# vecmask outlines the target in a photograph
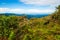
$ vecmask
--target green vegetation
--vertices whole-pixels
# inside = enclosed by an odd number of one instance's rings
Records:
[[[60,6],[58,6],[56,11],[52,14],[48,16],[40,18],[34,18],[28,19],[24,16],[15,16],[11,15],[13,16],[0,15],[0,40],[60,40]]]

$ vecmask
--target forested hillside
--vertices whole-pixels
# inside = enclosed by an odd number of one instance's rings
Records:
[[[0,15],[0,40],[60,40],[60,6],[58,6],[56,10],[53,14],[40,18],[33,18],[29,19],[25,17],[27,16],[15,16],[11,15],[13,16]]]

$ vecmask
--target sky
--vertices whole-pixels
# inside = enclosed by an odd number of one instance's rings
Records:
[[[60,5],[60,0],[0,0],[0,13],[10,13],[23,14],[49,14],[53,13],[56,9],[57,6]]]

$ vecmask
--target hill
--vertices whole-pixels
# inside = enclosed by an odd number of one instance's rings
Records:
[[[0,15],[11,16],[26,16],[28,19],[33,18],[39,18],[44,17],[49,15],[47,14],[24,14],[12,13],[0,13]]]
[[[60,40],[60,6],[58,6],[56,11],[52,14],[41,18],[35,18],[27,19],[26,16],[17,16],[11,15],[13,16],[0,15],[0,40]]]

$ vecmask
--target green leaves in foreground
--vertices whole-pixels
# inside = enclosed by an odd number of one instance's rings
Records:
[[[14,40],[15,36],[15,35],[14,31],[11,31],[9,35],[9,36],[8,40]]]

